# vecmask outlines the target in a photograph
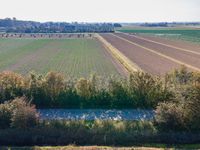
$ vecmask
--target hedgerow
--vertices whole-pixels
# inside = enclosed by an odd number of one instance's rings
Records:
[[[45,76],[34,73],[31,73],[27,76],[23,76],[19,74],[12,72],[2,72],[0,75],[0,97],[1,103],[17,97],[25,96],[38,108],[155,108],[158,103],[166,99],[170,99],[173,97],[173,93],[168,86],[168,83],[161,78],[162,77],[153,76],[147,73],[141,72],[136,72],[131,74],[129,78],[121,78],[111,77],[106,79],[95,75],[91,75],[90,77],[77,79],[75,78],[65,78],[62,74],[55,72],[48,72]]]

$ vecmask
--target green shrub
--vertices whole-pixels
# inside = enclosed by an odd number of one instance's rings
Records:
[[[3,103],[4,101],[12,99],[16,97],[22,96],[24,91],[25,86],[24,79],[22,76],[16,73],[10,72],[5,72],[7,71],[0,73],[0,103]]]
[[[0,128],[8,128],[10,126],[11,122],[12,111],[10,106],[7,102],[4,104],[0,104]]]
[[[200,125],[199,127],[200,121],[200,84],[192,84],[185,89],[180,90],[173,101],[169,102],[160,103],[157,107],[156,109],[156,113],[155,118],[156,118],[156,122],[162,129],[181,130],[199,131],[200,129]]]
[[[158,103],[165,100],[166,99],[170,99],[172,96],[172,94],[168,88],[159,77],[153,76],[147,73],[141,72],[135,72],[135,73],[130,75],[129,82],[129,90],[131,94],[132,99],[137,103],[137,107],[149,108],[156,107]]]
[[[186,101],[184,109],[185,115],[185,121],[188,127],[193,130],[200,130],[200,83],[194,85],[189,88],[188,88],[187,92]]]
[[[89,99],[91,96],[92,95],[91,90],[91,85],[89,81],[90,80],[88,80],[84,78],[80,78],[77,82],[75,86],[76,88],[77,93],[82,97],[86,98],[84,99]]]
[[[181,68],[179,69],[175,69],[172,73],[174,82],[181,84],[186,84],[192,80],[192,76],[193,76],[192,72],[189,72],[185,66],[181,66]]]
[[[56,101],[59,95],[65,88],[65,81],[64,76],[60,73],[53,72],[49,72],[49,74],[48,72],[44,79],[45,80],[44,85],[45,85],[44,88],[47,96],[48,94],[53,104],[57,102]]]
[[[25,83],[26,81],[26,91],[25,95],[37,106],[40,106],[41,108],[46,106],[50,106],[50,97],[46,95],[45,90],[45,84],[44,86],[45,82],[44,77],[41,75],[37,75],[36,73],[32,72],[31,72],[28,77],[27,76]]]
[[[184,127],[184,115],[183,106],[182,106],[178,104],[174,103],[170,102],[172,103],[161,103],[157,106],[155,120],[156,118],[156,122],[159,126],[161,128],[164,130],[172,130],[183,129]]]

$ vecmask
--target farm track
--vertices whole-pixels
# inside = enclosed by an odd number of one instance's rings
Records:
[[[150,51],[148,51],[142,47],[140,47],[131,43],[132,42],[127,42],[130,40],[124,40],[119,36],[115,34],[102,34],[100,35],[115,47],[122,53],[132,61],[136,64],[143,70],[152,74],[158,75],[162,75],[171,70],[177,68],[181,66],[179,63],[172,61],[164,57],[162,57],[156,54],[157,53],[153,53]]]

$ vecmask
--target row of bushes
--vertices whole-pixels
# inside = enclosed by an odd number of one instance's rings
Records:
[[[166,101],[170,101],[177,97],[177,93],[181,91],[185,87],[190,87],[200,83],[200,73],[189,72],[183,67],[182,69],[173,71],[172,73],[168,74],[164,77],[160,77],[151,75],[147,73],[141,72],[136,72],[130,75],[129,78],[123,79],[115,78],[111,77],[107,79],[94,75],[92,75],[88,78],[72,79],[74,78],[65,78],[62,74],[54,72],[50,72],[45,76],[32,73],[25,77],[19,74],[12,72],[4,72],[0,73],[0,104],[8,100],[13,99],[17,97],[25,96],[35,104],[37,108],[155,108],[161,102]]]
[[[153,76],[149,74],[141,72],[136,72],[130,75],[130,77],[126,79],[122,79],[110,77],[109,79],[102,78],[95,75],[91,75],[88,79],[86,78],[75,79],[69,78],[65,78],[62,74],[54,72],[50,72],[45,76],[32,73],[25,77],[19,74],[11,72],[2,72],[0,75],[0,104],[8,100],[13,99],[17,97],[25,96],[35,104],[37,108],[155,108],[160,101],[173,98],[173,91],[171,91],[170,85],[168,81],[163,79],[159,77]]]

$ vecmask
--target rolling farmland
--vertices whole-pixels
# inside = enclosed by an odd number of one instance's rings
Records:
[[[72,76],[80,77],[81,76],[87,76],[92,73],[96,73],[99,75],[105,76],[113,74],[118,75],[123,72],[120,67],[120,64],[115,61],[103,46],[100,42],[93,38],[87,38],[65,39],[51,39],[17,38],[0,38],[0,71],[8,70],[15,71],[19,73],[25,74],[31,71],[34,71],[40,73],[46,73],[50,71],[54,71],[61,72],[67,75]]]
[[[200,71],[200,49],[197,45],[191,46],[193,45],[187,45],[186,49],[185,47],[178,45],[176,42],[172,43],[168,43],[163,41],[157,40],[154,36],[154,39],[150,39],[138,36],[139,35],[132,35],[121,33],[116,33],[114,34],[101,34],[101,36],[116,48],[122,53],[130,60],[134,63],[140,68],[144,71],[149,73],[158,75],[162,75],[169,71],[173,69],[178,68],[182,65],[184,65],[191,70],[198,71]]]
[[[95,37],[94,34],[29,34],[17,35],[19,34],[8,35],[4,34],[0,40],[0,71],[7,70],[15,71],[24,74],[33,71],[43,74],[49,71],[55,71],[63,73],[70,76],[77,76],[75,77],[87,76],[92,73],[96,73],[101,76],[118,75],[126,76],[127,74],[126,69],[130,72],[140,70],[156,75],[163,75],[168,72],[183,65],[185,65],[189,70],[200,71],[200,45],[192,43],[174,40],[174,41],[159,37],[129,33],[103,33]]]

